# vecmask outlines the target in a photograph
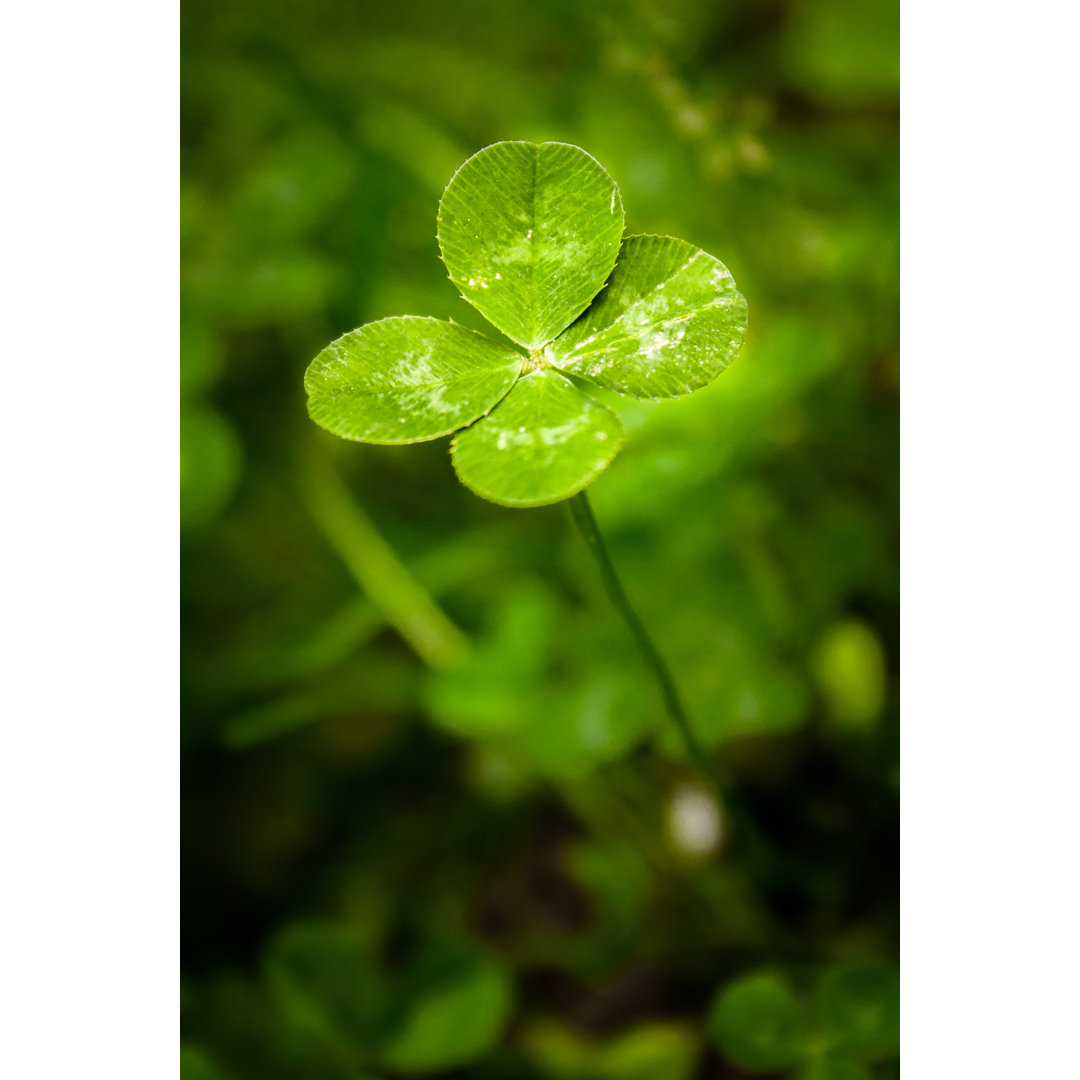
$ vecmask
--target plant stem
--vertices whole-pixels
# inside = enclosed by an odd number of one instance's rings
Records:
[[[599,530],[586,494],[582,492],[569,499],[571,514],[598,566],[605,589],[622,618],[659,687],[666,711],[679,730],[689,757],[726,812],[735,831],[741,835],[743,847],[752,866],[762,866],[769,857],[770,843],[758,827],[751,813],[738,795],[724,785],[717,770],[706,754],[694,732],[670,670],[629,600]],[[760,911],[767,910],[764,902],[748,882],[748,886],[754,891]]]
[[[722,798],[722,788],[715,771],[694,733],[671,672],[629,600],[599,530],[589,501],[584,491],[569,499],[571,514],[599,568],[602,580],[609,597],[622,617],[641,654],[657,683],[667,712],[679,730],[689,756],[699,771],[715,790],[716,794]]]

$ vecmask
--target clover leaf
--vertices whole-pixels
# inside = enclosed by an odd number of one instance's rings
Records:
[[[747,1072],[769,1072],[794,1066],[804,1055],[811,1030],[802,1003],[786,980],[776,973],[762,972],[742,977],[727,985],[715,998],[710,1009],[708,1025],[710,1035],[731,1062]]]
[[[619,417],[580,388],[581,382],[633,397],[674,397],[699,389],[717,376],[737,354],[746,330],[746,303],[723,263],[687,242],[663,236],[623,236],[624,216],[618,188],[606,171],[584,150],[562,143],[501,142],[485,148],[464,163],[447,186],[438,209],[438,238],[442,259],[463,297],[514,344],[508,345],[450,322],[410,315],[372,322],[336,340],[315,358],[305,376],[309,415],[317,424],[346,439],[387,445],[427,441],[463,429],[451,446],[458,478],[478,495],[505,506],[528,507],[558,502],[584,489],[609,465],[623,442]]]

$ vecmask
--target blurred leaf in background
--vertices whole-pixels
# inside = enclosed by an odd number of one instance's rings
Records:
[[[188,0],[183,9],[182,285],[183,1073],[185,1080],[389,1080],[394,1077],[515,1078],[738,1077],[766,1064],[785,1077],[830,1080],[896,1076],[898,618],[898,49],[896,0],[602,1],[594,4],[341,0]],[[302,372],[326,343],[372,320],[414,312],[486,330],[444,273],[434,232],[439,197],[457,167],[479,148],[504,139],[575,143],[602,162],[622,192],[628,233],[674,234],[724,260],[750,303],[748,339],[724,378],[687,398],[652,403],[605,395],[628,441],[590,495],[626,587],[676,675],[702,742],[725,781],[722,801],[703,791],[561,505],[518,511],[484,503],[455,481],[447,439],[405,448],[346,444],[316,429],[306,416]]]
[[[794,993],[781,977],[769,973],[748,976],[729,985],[715,1001],[710,1014],[709,1027],[712,1037],[732,1062],[749,1072],[773,1072],[795,1064],[806,1055],[810,1031],[804,1008]]]
[[[841,965],[827,970],[818,986],[815,1001],[823,1034],[832,1048],[855,1057],[871,1059],[894,1058],[899,1052],[899,981],[896,972],[885,966],[861,963]]]

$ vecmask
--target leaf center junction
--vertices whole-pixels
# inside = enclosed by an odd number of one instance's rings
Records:
[[[546,369],[551,366],[549,356],[549,351],[545,345],[544,347],[530,349],[528,356],[523,360],[522,373],[525,374],[534,371]]]

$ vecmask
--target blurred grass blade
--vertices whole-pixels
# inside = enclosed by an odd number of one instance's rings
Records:
[[[314,520],[361,587],[387,620],[426,663],[433,668],[447,668],[463,658],[468,651],[468,639],[442,610],[427,591],[415,580],[328,463],[313,459],[300,489]]]

